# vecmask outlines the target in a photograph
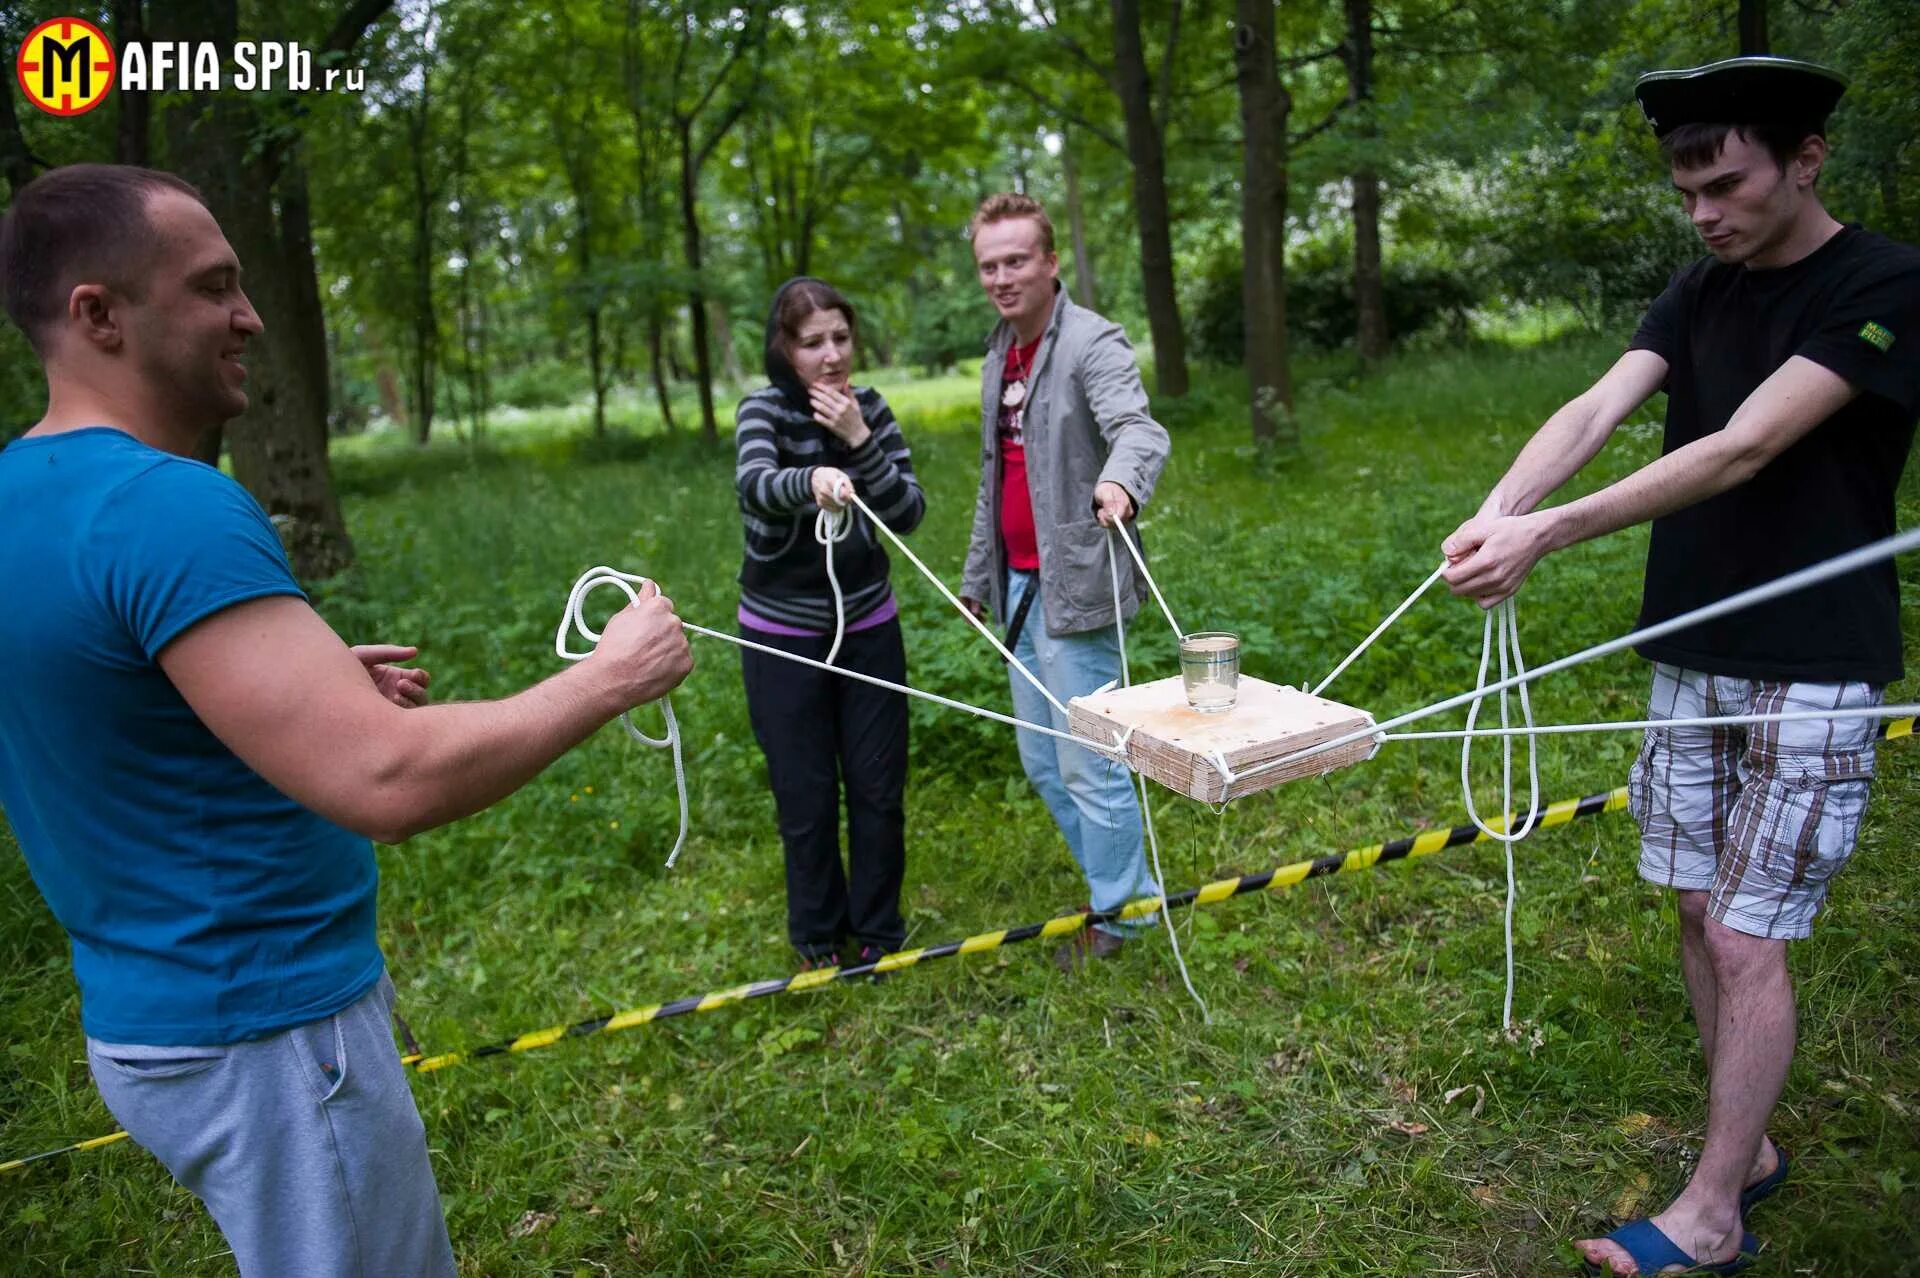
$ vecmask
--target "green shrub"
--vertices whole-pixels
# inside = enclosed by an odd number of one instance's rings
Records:
[[[1292,346],[1330,350],[1352,343],[1358,322],[1349,251],[1345,246],[1313,247],[1289,262],[1287,276],[1287,329]],[[1389,332],[1396,343],[1417,334],[1441,328],[1455,334],[1464,331],[1468,311],[1481,300],[1485,289],[1475,277],[1459,268],[1413,258],[1395,258],[1385,263],[1383,285]],[[1193,324],[1195,351],[1204,359],[1235,365],[1244,358],[1244,322],[1240,261],[1237,255],[1221,254],[1205,274]]]

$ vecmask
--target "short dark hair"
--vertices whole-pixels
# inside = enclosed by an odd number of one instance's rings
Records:
[[[1824,128],[1817,126],[1765,124],[1689,123],[1675,127],[1660,140],[1661,150],[1670,163],[1687,168],[1702,168],[1717,160],[1729,137],[1738,135],[1758,144],[1768,151],[1782,172],[1799,151],[1809,136],[1824,136]]]
[[[0,305],[42,356],[47,334],[63,312],[72,289],[81,282],[95,279],[138,301],[154,247],[152,227],[145,208],[149,198],[160,191],[178,191],[205,205],[199,191],[179,178],[161,171],[128,165],[76,164],[49,170],[19,188],[0,222]]]
[[[803,276],[782,289],[774,319],[781,336],[783,350],[790,352],[807,317],[819,311],[837,311],[844,316],[858,347],[858,321],[853,307],[835,288],[821,280]]]

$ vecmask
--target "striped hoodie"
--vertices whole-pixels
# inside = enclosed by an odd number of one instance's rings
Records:
[[[850,448],[814,420],[806,394],[770,334],[766,361],[772,385],[751,393],[739,404],[736,416],[736,484],[745,533],[745,554],[740,576],[742,606],[752,614],[795,627],[830,633],[835,625],[834,603],[823,560],[826,552],[813,535],[817,507],[811,492],[812,471],[823,464],[845,470],[860,497],[891,530],[904,536],[918,526],[926,505],[903,434],[884,398],[872,388],[854,387],[853,392],[871,435],[859,448]],[[865,516],[856,507],[847,537],[832,548],[849,625],[872,613],[890,599],[889,560]]]

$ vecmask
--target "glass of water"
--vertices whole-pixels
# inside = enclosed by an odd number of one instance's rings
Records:
[[[1180,662],[1186,698],[1192,708],[1203,713],[1218,713],[1230,710],[1236,702],[1239,667],[1239,643],[1237,635],[1229,632],[1207,631],[1185,635],[1180,642]]]

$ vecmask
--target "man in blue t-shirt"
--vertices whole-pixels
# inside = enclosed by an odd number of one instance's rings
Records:
[[[1653,625],[1894,533],[1894,495],[1920,413],[1920,251],[1834,220],[1814,189],[1828,152],[1823,127],[1846,82],[1828,69],[1772,57],[1742,57],[1700,68],[1644,75],[1635,92],[1671,164],[1672,181],[1711,255],[1677,272],[1614,367],[1542,426],[1479,510],[1444,542],[1452,590],[1491,608],[1511,596],[1545,553],[1649,519],[1653,522],[1640,625]],[[1757,1247],[1744,1216],[1785,1178],[1787,1156],[1765,1133],[1791,1064],[1796,1018],[1786,942],[1808,936],[1829,884],[1853,852],[1873,770],[1874,722],[1864,716],[1650,729],[1629,780],[1629,805],[1642,830],[1641,877],[1676,891],[1682,968],[1707,1066],[1709,1100],[1705,1146],[1685,1190],[1661,1213],[1576,1245],[1590,1265],[1621,1274],[1736,1271]],[[1873,708],[1903,671],[1897,576],[1887,561],[1733,614],[1681,629],[1637,648],[1654,666],[1650,719],[1691,720]],[[1615,484],[1558,507],[1535,509],[1598,452],[1617,425],[1660,389],[1668,394],[1663,456]]]
[[[594,655],[520,694],[497,702],[426,706],[426,672],[402,667],[412,648],[348,648],[305,601],[267,515],[234,481],[189,457],[205,430],[246,410],[244,352],[262,326],[241,287],[240,263],[193,188],[154,170],[87,164],[50,171],[20,189],[0,225],[0,301],[38,353],[49,385],[47,415],[0,454],[0,802],[48,905],[70,937],[92,1075],[114,1116],[211,1210],[245,1275],[451,1275],[455,1269],[419,1119],[387,1023],[392,994],[374,932],[376,865],[369,838],[393,843],[498,801],[619,712],[663,696],[691,670],[691,654],[670,603],[651,589],[611,620]]]

